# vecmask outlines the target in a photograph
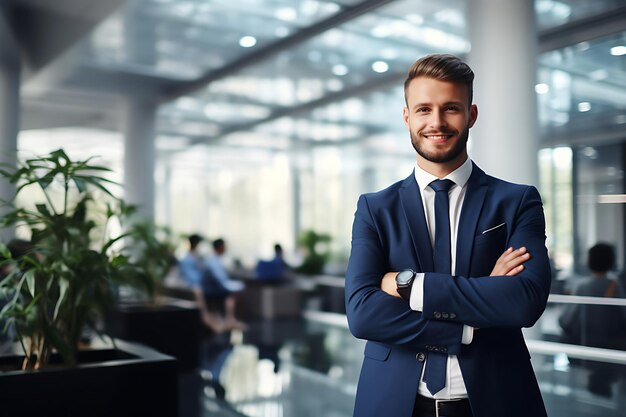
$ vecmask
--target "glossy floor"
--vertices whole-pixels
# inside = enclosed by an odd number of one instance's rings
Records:
[[[229,417],[236,416],[259,417],[351,417],[364,343],[351,336],[345,325],[345,317],[337,315],[312,314],[302,319],[259,322],[249,322],[250,329],[243,333],[220,338],[208,338],[203,342],[201,370],[181,376],[181,417]],[[623,376],[608,386],[608,392],[601,393],[605,386],[593,393],[588,390],[589,370],[579,364],[569,364],[567,358],[562,355],[552,356],[533,354],[533,363],[550,417],[609,417],[626,416],[626,381]]]

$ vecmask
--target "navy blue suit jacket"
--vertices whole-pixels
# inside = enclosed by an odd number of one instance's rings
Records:
[[[550,287],[550,270],[545,241],[545,223],[540,195],[534,187],[510,183],[488,176],[474,164],[460,216],[457,240],[455,276],[431,272],[433,268],[432,250],[418,185],[413,175],[377,193],[362,195],[358,202],[352,233],[352,249],[346,276],[346,311],[351,332],[358,338],[367,339],[354,412],[355,417],[411,417],[425,355],[430,349],[457,355],[473,412],[475,417],[539,417],[547,416],[520,328],[532,326],[544,312]],[[381,279],[388,271],[399,271],[406,268],[425,273],[423,313],[411,310],[407,302],[384,293],[380,288]],[[510,246],[517,248],[525,246],[531,254],[523,272],[513,277],[489,277],[498,258]],[[476,327],[471,345],[461,345],[463,324]]]

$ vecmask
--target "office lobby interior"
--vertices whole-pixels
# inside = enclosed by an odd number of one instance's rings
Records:
[[[479,109],[478,123],[469,132],[469,157],[486,172],[507,181],[535,185],[542,197],[552,277],[547,307],[538,322],[522,330],[549,417],[626,417],[626,342],[626,239],[626,0],[2,0],[0,10],[0,178],[1,268],[13,263],[4,245],[36,240],[24,217],[7,215],[9,207],[26,209],[39,220],[60,214],[43,206],[66,207],[94,186],[87,205],[107,212],[105,220],[90,212],[88,229],[67,227],[67,236],[97,249],[113,269],[133,264],[140,250],[168,248],[151,254],[158,281],[148,283],[149,297],[122,281],[104,314],[93,319],[80,336],[82,349],[117,349],[111,338],[151,351],[152,361],[165,363],[169,380],[164,384],[137,364],[134,377],[120,384],[129,399],[135,389],[155,401],[145,415],[183,417],[352,417],[365,342],[349,333],[344,296],[345,274],[350,254],[352,225],[359,195],[384,189],[412,174],[416,154],[402,118],[406,72],[417,58],[430,54],[453,54],[467,61],[475,72],[474,101]],[[189,235],[202,236],[198,252],[208,259],[215,255],[215,240],[227,242],[223,261],[230,278],[245,287],[235,295],[238,326],[219,332],[201,315],[197,297],[182,273],[181,262],[189,251]],[[2,377],[27,381],[2,358],[24,349],[17,324],[33,310],[18,295],[33,296],[40,287],[35,274],[15,275],[2,269],[0,291],[0,387],[17,386]],[[19,165],[55,162],[51,155],[99,167],[70,182],[22,176],[34,186],[24,187],[3,173]],[[565,339],[563,317],[574,310],[592,312],[581,327],[624,318],[625,327],[613,335],[621,344],[606,346]],[[606,275],[620,287],[602,296],[583,295],[577,288],[593,275],[588,265],[589,249],[601,241],[614,249],[615,261]],[[88,402],[43,382],[25,382],[23,393],[49,391],[60,400],[48,402],[50,415],[85,416],[67,401]],[[62,275],[48,310],[54,318],[61,315],[73,284]],[[278,283],[267,270],[279,244],[287,270]],[[49,415],[28,400],[10,409],[15,416]],[[110,201],[133,207],[129,224],[112,219],[117,215]],[[109,416],[142,415],[139,405]],[[150,225],[153,236],[141,235],[140,223]],[[589,381],[602,374],[602,388]],[[116,359],[134,363],[130,353]],[[132,228],[137,234],[115,239]],[[44,368],[29,373],[52,374]],[[55,332],[45,336],[56,344]]]

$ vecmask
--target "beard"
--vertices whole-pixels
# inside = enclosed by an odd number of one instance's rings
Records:
[[[419,133],[410,131],[411,142],[414,148],[419,155],[430,162],[439,163],[445,163],[453,160],[463,153],[466,148],[469,134],[469,126],[467,126],[459,136],[457,141],[452,148],[444,152],[428,152],[423,145],[425,139]],[[441,131],[444,134],[450,134],[450,132]]]

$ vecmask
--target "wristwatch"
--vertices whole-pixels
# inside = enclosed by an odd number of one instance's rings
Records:
[[[399,272],[396,276],[397,292],[404,300],[409,301],[413,283],[416,275],[416,272],[410,269],[406,269]]]

